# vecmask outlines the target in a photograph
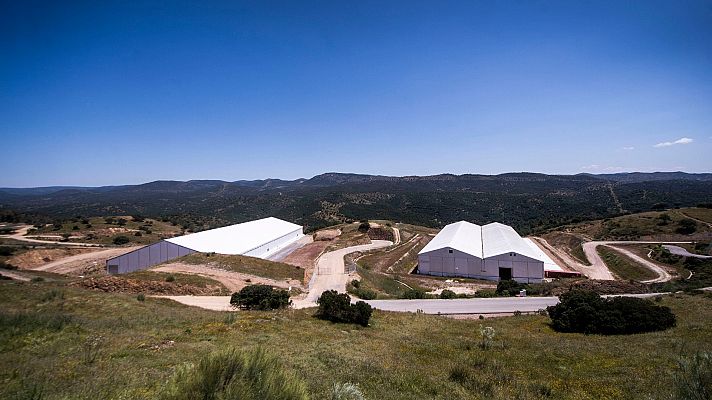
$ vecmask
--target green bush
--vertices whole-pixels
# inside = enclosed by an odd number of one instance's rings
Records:
[[[364,221],[359,224],[358,229],[359,232],[366,232],[370,229],[370,225],[368,221]]]
[[[372,300],[377,298],[377,292],[368,289],[362,288],[358,288],[353,291],[353,294],[357,296],[358,298],[366,300]]]
[[[165,281],[170,283],[175,281],[175,279],[176,279],[174,275],[168,275],[165,280]]]
[[[180,367],[166,385],[163,391],[161,398],[165,400],[192,400],[196,399],[211,400],[227,400],[231,399],[252,400],[270,399],[291,400],[307,400],[309,397],[303,381],[283,367],[279,359],[260,348],[249,352],[241,352],[233,349],[218,353],[205,356],[196,365],[188,364]]]
[[[403,299],[423,299],[427,298],[427,294],[425,291],[418,289],[407,289],[402,293],[400,297]]]
[[[697,225],[696,221],[688,218],[687,218],[680,220],[678,223],[678,227],[676,230],[677,233],[687,235],[691,234],[695,232],[697,228]]]
[[[440,297],[442,299],[453,299],[458,297],[456,293],[450,290],[446,289],[444,289],[440,294],[439,298]]]
[[[145,300],[145,295],[142,293],[141,293],[137,295],[137,300],[140,302],[144,302]]]
[[[688,357],[683,357],[678,362],[678,366],[673,379],[676,398],[690,400],[707,400],[712,399],[712,353],[706,352],[700,352]]]
[[[362,301],[359,301],[352,305],[347,294],[340,294],[333,290],[329,290],[322,293],[317,301],[318,307],[316,317],[333,322],[344,323],[355,323],[363,326],[367,326],[372,314],[372,309],[370,305]]]
[[[234,307],[245,310],[272,310],[287,307],[290,303],[288,291],[281,289],[275,289],[271,286],[267,285],[251,285],[243,288],[238,292],[232,294],[230,304]]]
[[[116,245],[123,245],[129,243],[130,241],[129,237],[121,235],[119,236],[114,237],[113,242]]]
[[[615,297],[606,299],[602,298],[595,292],[579,290],[572,290],[560,296],[560,303],[547,308],[551,321],[552,328],[560,332],[576,332],[590,334],[602,334],[607,335],[640,333],[665,330],[676,325],[676,317],[669,308],[657,305],[649,300],[631,297]]]
[[[498,282],[497,287],[495,293],[500,296],[516,296],[523,289],[529,289],[529,285],[520,283],[514,280],[502,280]]]

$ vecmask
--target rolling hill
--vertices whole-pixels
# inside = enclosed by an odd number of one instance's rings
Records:
[[[11,189],[0,189],[0,215],[5,220],[19,220],[46,222],[77,216],[131,215],[136,214],[173,220],[196,230],[272,215],[303,224],[310,230],[339,222],[362,219],[388,219],[432,227],[438,227],[457,220],[468,220],[480,223],[498,221],[512,225],[523,234],[565,223],[649,210],[653,207],[691,206],[712,200],[712,181],[709,174],[689,174],[676,172],[597,175],[550,175],[530,173],[511,173],[496,175],[457,175],[409,176],[399,177],[357,174],[327,173],[310,178],[290,181],[274,179],[229,182],[216,180],[158,181],[137,185],[97,187],[70,187]]]

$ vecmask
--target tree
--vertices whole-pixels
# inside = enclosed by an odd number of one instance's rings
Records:
[[[234,307],[245,310],[272,310],[287,307],[290,303],[288,291],[281,289],[275,289],[271,286],[267,285],[251,285],[243,288],[238,292],[232,294],[230,304]]]
[[[443,299],[453,299],[457,297],[457,294],[453,291],[448,289],[444,289],[440,294],[440,298]]]
[[[349,296],[344,293],[340,294],[334,290],[330,290],[322,293],[317,302],[319,307],[316,316],[321,319],[339,323],[354,323],[364,326],[368,326],[369,321],[372,314],[372,307],[363,301],[359,301],[352,305]]]

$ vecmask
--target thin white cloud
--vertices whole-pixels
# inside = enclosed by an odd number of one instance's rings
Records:
[[[635,147],[631,146],[625,146],[627,147],[622,147],[622,150],[629,151],[631,151],[635,149]]]
[[[689,144],[693,142],[694,140],[690,138],[684,137],[679,139],[672,142],[663,142],[655,144],[653,147],[659,148],[662,147],[667,147],[680,144]]]

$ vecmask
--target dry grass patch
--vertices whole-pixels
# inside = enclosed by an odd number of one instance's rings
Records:
[[[253,257],[238,255],[226,255],[203,253],[195,253],[176,260],[187,264],[202,265],[207,265],[230,271],[276,280],[292,279],[303,283],[305,276],[305,269],[301,267],[285,263],[266,260]]]

